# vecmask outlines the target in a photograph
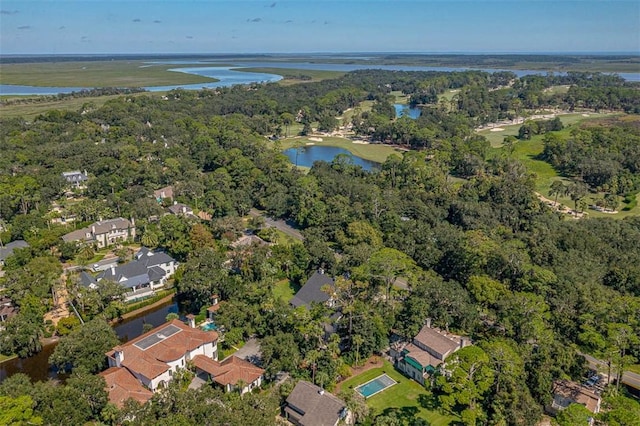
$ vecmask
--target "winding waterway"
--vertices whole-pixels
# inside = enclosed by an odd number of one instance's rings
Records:
[[[38,381],[43,381],[49,379],[65,379],[68,375],[60,374],[53,368],[49,365],[48,360],[58,342],[54,341],[43,346],[42,351],[30,357],[22,359],[16,358],[0,363],[0,382],[16,373],[24,373],[28,375],[33,382]],[[142,334],[144,324],[151,324],[155,327],[164,323],[168,313],[178,313],[179,310],[178,305],[175,301],[170,301],[153,309],[122,321],[113,328],[119,339],[124,342],[134,338]]]
[[[258,83],[275,82],[282,79],[280,75],[265,73],[243,72],[236,69],[245,68],[280,68],[306,70],[322,70],[348,72],[357,70],[374,69],[397,71],[430,71],[447,72],[476,70],[488,72],[509,71],[520,77],[527,75],[545,75],[554,71],[538,70],[506,70],[487,68],[444,67],[406,66],[402,65],[352,64],[334,64],[299,62],[238,62],[231,66],[218,66],[212,61],[156,61],[149,64],[177,65],[169,71],[180,72],[214,78],[220,81],[183,85],[153,86],[144,88],[149,91],[166,91],[180,88],[188,90],[199,90],[203,88],[215,88]],[[0,95],[53,95],[63,93],[68,93],[91,89],[87,87],[43,87],[0,84]],[[640,73],[616,73],[627,81],[640,81]],[[567,74],[562,72],[554,72],[560,75]]]

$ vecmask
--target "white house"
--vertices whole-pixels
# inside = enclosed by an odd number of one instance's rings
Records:
[[[135,222],[133,218],[131,221],[123,218],[117,218],[115,219],[106,220],[96,222],[86,228],[79,229],[62,236],[62,239],[66,242],[79,241],[77,242],[95,243],[98,248],[103,248],[121,241],[133,240],[136,234],[135,229]]]
[[[218,334],[214,331],[204,331],[200,329],[190,327],[178,320],[173,320],[168,323],[154,329],[130,341],[115,347],[106,354],[108,361],[109,367],[126,369],[145,387],[154,392],[171,381],[174,375],[179,369],[186,368],[187,363],[199,356],[212,360],[217,360],[218,354],[217,348]]]

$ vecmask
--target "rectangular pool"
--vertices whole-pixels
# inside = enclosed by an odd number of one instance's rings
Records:
[[[386,374],[383,374],[363,384],[356,387],[355,390],[362,395],[365,399],[370,397],[396,384],[397,382]]]

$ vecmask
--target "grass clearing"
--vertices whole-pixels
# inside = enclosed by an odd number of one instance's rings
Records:
[[[276,83],[285,86],[296,84],[317,82],[322,80],[338,78],[346,74],[346,72],[321,70],[312,70],[298,69],[259,67],[261,68],[234,68],[235,71],[258,73],[278,74],[284,78]]]
[[[352,142],[349,138],[335,137],[319,136],[323,141],[312,140],[307,137],[299,137],[284,139],[280,141],[282,151],[289,148],[305,146],[311,144],[321,146],[332,146],[342,148],[361,158],[382,164],[390,154],[402,155],[396,148],[386,145],[378,144],[360,144]]]
[[[299,289],[300,287],[289,281],[289,279],[284,279],[277,282],[274,286],[272,291],[274,296],[284,302],[288,302],[292,299]]]
[[[0,354],[0,363],[13,359],[19,357],[15,354],[9,355]]]
[[[140,87],[204,83],[218,81],[215,79],[186,73],[169,71],[178,66],[166,64],[151,64],[138,60],[119,60],[117,61],[56,62],[6,64],[0,65],[0,74],[2,84],[54,87]]]
[[[422,385],[407,378],[396,370],[391,363],[385,360],[382,368],[375,368],[364,372],[341,383],[341,389],[354,388],[375,378],[385,373],[398,383],[366,400],[367,404],[377,416],[391,410],[398,410],[402,417],[409,419],[420,418],[427,420],[430,425],[437,426],[448,425],[456,421],[456,417],[443,414],[435,408],[431,392],[427,391]]]
[[[571,180],[558,174],[552,165],[536,158],[544,151],[544,135],[535,135],[529,140],[515,142],[512,156],[522,162],[528,170],[536,175],[535,190],[547,198],[554,200],[555,196],[549,194],[551,184],[556,180],[562,180],[567,186]],[[509,126],[500,126],[505,130],[498,132],[492,132],[488,130],[484,130],[478,133],[487,138],[495,149],[490,152],[489,156],[496,156],[505,155],[502,145],[503,138],[510,134],[516,135],[521,124]],[[557,133],[564,137],[569,137],[573,125],[586,121],[616,115],[614,114],[597,114],[591,113],[586,117],[582,114],[570,114],[560,116],[566,128]],[[625,204],[621,203],[616,214],[603,213],[595,210],[587,209],[588,217],[597,218],[607,217],[619,219],[630,216],[640,215],[640,206],[628,211],[621,211]],[[573,209],[575,205],[569,196],[564,195],[557,198],[559,202]],[[584,199],[589,204],[593,204],[595,198],[602,198],[605,194],[590,194]]]

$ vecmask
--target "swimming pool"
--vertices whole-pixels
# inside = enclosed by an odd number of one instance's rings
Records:
[[[212,322],[210,322],[206,324],[202,326],[201,325],[201,329],[205,331],[213,331],[217,330],[217,326]]]
[[[365,398],[368,398],[396,384],[397,382],[386,374],[383,374],[363,384],[356,387],[355,390],[359,393]]]

